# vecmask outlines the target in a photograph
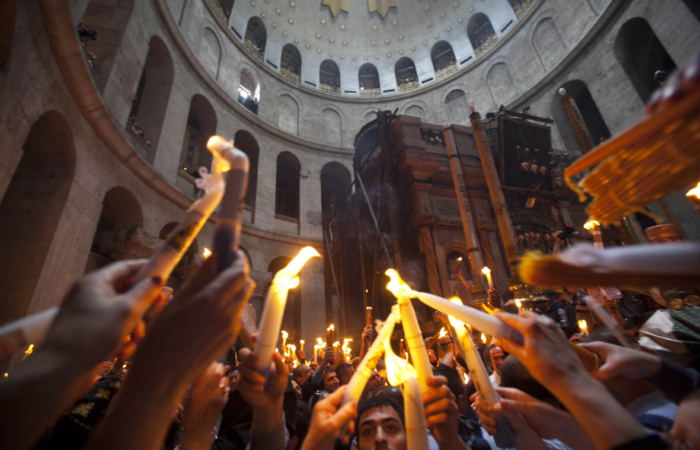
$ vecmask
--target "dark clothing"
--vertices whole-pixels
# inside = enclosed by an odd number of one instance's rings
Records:
[[[554,301],[550,306],[546,313],[546,314],[560,326],[568,338],[579,332],[577,321],[577,314],[574,306],[570,304],[563,304],[558,301]]]
[[[700,387],[700,372],[691,368],[687,368],[662,358],[661,361],[661,366],[657,374],[647,380],[650,384],[660,391],[667,398],[678,405],[684,397]]]
[[[662,450],[671,449],[671,447],[663,441],[660,437],[656,435],[652,435],[637,439],[617,447],[613,450]]]

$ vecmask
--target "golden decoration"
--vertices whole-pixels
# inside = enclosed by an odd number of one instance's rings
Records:
[[[369,13],[375,12],[375,11],[379,13],[383,18],[385,18],[389,8],[392,7],[396,8],[396,0],[368,0],[368,5]]]
[[[322,0],[322,5],[329,6],[331,12],[334,17],[342,10],[349,13],[349,0]]]

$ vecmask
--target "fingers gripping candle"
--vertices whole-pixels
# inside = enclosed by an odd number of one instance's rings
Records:
[[[389,269],[386,274],[391,280],[387,285],[387,289],[396,296],[398,301],[405,338],[422,393],[427,390],[427,378],[432,376],[432,371],[424,341],[415,312],[411,303],[411,298],[414,297],[413,292],[408,285],[406,285],[395,270]]]
[[[297,275],[308,260],[312,257],[320,257],[319,253],[312,247],[305,247],[299,253],[285,268],[277,272],[273,278],[272,283],[268,291],[266,298],[254,351],[260,362],[257,370],[267,381],[273,352],[280,334],[281,323],[285,308],[289,289],[296,287],[300,283]]]

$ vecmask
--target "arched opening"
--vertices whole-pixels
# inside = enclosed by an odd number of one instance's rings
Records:
[[[222,57],[222,48],[219,38],[212,28],[208,27],[204,27],[202,31],[199,48],[197,55],[200,62],[206,71],[214,80],[218,81]]]
[[[450,251],[446,258],[446,263],[448,274],[450,280],[459,280],[460,275],[465,281],[470,281],[472,277],[471,270],[468,258],[462,253],[458,251]]]
[[[194,239],[179,262],[174,269],[166,284],[171,287],[175,288],[179,287],[182,283],[202,265],[204,258],[203,253],[205,248],[200,249],[196,238]],[[158,237],[162,240],[168,240],[179,223],[175,222],[168,222],[161,230]]]
[[[234,141],[236,147],[245,152],[249,159],[250,164],[249,168],[248,185],[245,200],[245,207],[250,213],[248,220],[253,223],[255,206],[257,186],[259,151],[259,147],[257,142],[253,135],[247,131],[243,130],[239,130],[235,135]]]
[[[286,44],[282,50],[282,60],[280,64],[280,73],[283,77],[296,83],[301,84],[301,55],[298,48],[293,44]]]
[[[264,51],[265,53],[267,35],[265,25],[259,17],[255,16],[250,18],[246,30],[244,41],[244,45],[252,55],[261,61],[264,59]]]
[[[257,115],[260,95],[260,84],[256,76],[253,71],[247,68],[243,68],[241,71],[241,80],[238,89],[238,102],[251,112]]]
[[[468,37],[471,43],[477,57],[484,53],[496,43],[498,39],[489,19],[484,13],[476,13],[470,20],[468,24],[467,31]]]
[[[300,281],[298,286],[288,291],[287,301],[283,317],[281,330],[287,331],[289,334],[288,342],[298,341],[301,337],[301,287],[303,280],[300,274],[299,279]],[[289,264],[291,258],[283,256],[279,256],[272,260],[268,267],[268,271],[273,276]],[[265,290],[269,289],[269,285]]]
[[[78,35],[89,64],[93,71],[96,85],[99,91],[103,92],[108,80],[125,31],[133,10],[134,0],[124,0],[116,2],[109,0],[91,0],[78,26]]]
[[[221,17],[228,24],[232,9],[235,3],[235,0],[215,0],[213,3],[218,13]]]
[[[129,245],[124,243],[129,239],[135,228],[143,228],[143,217],[141,207],[136,197],[127,189],[123,187],[114,187],[106,193],[102,203],[102,210],[96,228],[91,247],[91,252],[85,270],[85,274],[93,271],[115,260],[120,259],[143,257],[148,255],[123,254],[129,250]]]
[[[41,276],[60,220],[66,205],[75,170],[75,151],[72,133],[62,115],[55,110],[42,115],[32,126],[23,146],[23,155],[0,204],[0,265],[3,275],[0,279],[3,306],[0,310],[0,324],[23,317],[27,312]]]
[[[572,80],[562,85],[568,96],[572,97],[581,113],[585,124],[595,145],[599,144],[612,136],[594,100],[585,83],[580,80]],[[570,151],[579,148],[574,132],[566,115],[560,103],[560,96],[558,92],[554,95],[552,109],[555,122],[560,133],[565,146]]]
[[[332,94],[340,94],[341,81],[339,68],[335,62],[331,60],[325,60],[321,63],[320,70],[320,90]]]
[[[458,68],[456,59],[453,52],[452,46],[447,41],[438,41],[433,47],[431,51],[431,58],[437,79],[440,80],[445,78],[456,72]]]
[[[301,166],[299,160],[291,152],[281,152],[277,158],[276,181],[275,215],[290,219],[299,220],[299,211],[300,207],[299,203],[300,175]]]
[[[9,59],[11,51],[13,37],[15,29],[16,0],[0,1],[0,70],[2,70]]]
[[[403,57],[395,64],[395,74],[398,88],[398,92],[406,92],[419,88],[419,83],[418,78],[414,63],[409,57]]]
[[[217,121],[215,112],[209,101],[200,94],[196,94],[192,98],[189,111],[181,155],[180,164],[180,172],[189,177],[199,177],[197,169],[200,167],[210,168],[212,157],[211,153],[207,150],[206,145],[208,139],[216,133]]]
[[[660,86],[663,81],[677,66],[645,19],[637,17],[630,20],[623,24],[616,38],[614,45],[614,54],[642,100],[645,104],[649,100],[653,91]]]
[[[445,100],[446,108],[448,112],[450,123],[454,124],[467,125],[468,119],[470,114],[467,103],[466,94],[461,89],[455,89],[448,94]]]
[[[146,158],[151,164],[154,160],[168,104],[174,73],[174,69],[172,59],[166,46],[159,37],[153,36],[150,41],[148,54],[132,103],[126,129],[138,144],[133,147],[145,151]]]
[[[519,19],[523,17],[525,14],[535,2],[535,0],[508,0],[512,8],[516,14]]]
[[[380,82],[378,72],[375,66],[370,63],[366,63],[359,68],[359,76],[360,96],[381,96],[381,91]]]

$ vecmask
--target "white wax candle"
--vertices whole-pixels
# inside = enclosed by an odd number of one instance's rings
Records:
[[[407,371],[405,375],[407,380],[403,383],[403,392],[404,402],[405,420],[406,446],[407,450],[418,450],[429,449],[428,433],[427,426],[422,398],[420,382],[411,371]]]
[[[410,299],[399,300],[399,305],[404,333],[412,363],[417,373],[417,378],[421,388],[421,392],[425,392],[428,388],[427,383],[427,378],[433,376],[433,374],[422,334],[415,312],[411,303]]]
[[[296,276],[308,259],[315,256],[321,257],[313,247],[305,247],[299,253],[285,268],[276,273],[266,297],[264,310],[261,319],[257,339],[255,345],[254,352],[260,360],[260,364],[257,370],[267,381],[272,357],[280,331],[282,319],[287,301],[288,290],[298,285],[299,281]]]
[[[490,290],[493,290],[494,288],[492,280],[491,271],[488,267],[484,266],[486,267],[482,268],[482,273],[487,276],[487,280],[489,287]]]

